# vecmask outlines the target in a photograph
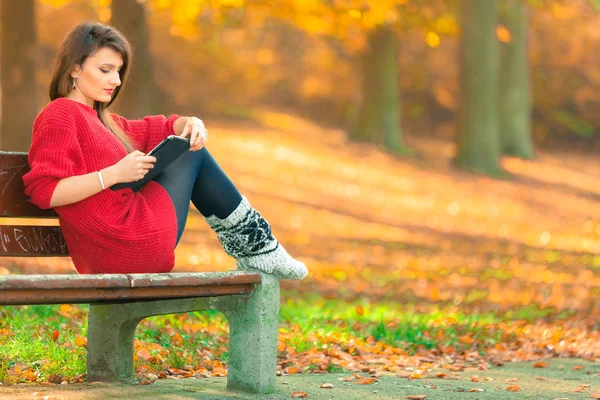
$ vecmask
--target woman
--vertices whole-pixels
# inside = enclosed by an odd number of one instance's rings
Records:
[[[202,121],[196,117],[164,116],[149,116],[139,120],[129,120],[109,112],[107,108],[117,97],[127,77],[131,56],[130,44],[116,29],[101,24],[85,22],[74,27],[66,36],[59,48],[49,91],[51,101],[34,121],[32,143],[28,158],[32,170],[23,177],[26,193],[34,204],[43,209],[54,208],[59,216],[60,225],[74,264],[79,273],[149,273],[170,272],[174,265],[174,250],[184,230],[190,200],[215,231],[227,254],[236,258],[238,270],[257,270],[273,274],[282,279],[303,279],[308,273],[305,265],[291,257],[272,235],[270,226],[239,192],[206,149],[207,132]],[[144,155],[169,135],[178,135],[190,139],[190,150],[137,192],[127,188],[116,190],[108,189],[114,184],[139,180],[153,167],[154,157]]]

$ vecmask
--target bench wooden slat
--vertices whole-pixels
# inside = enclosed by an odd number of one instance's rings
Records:
[[[58,216],[53,209],[43,210],[32,204],[29,197],[25,195],[25,190],[22,176],[30,170],[27,158],[27,153],[21,152],[10,152],[0,151],[0,217],[49,217],[54,218]]]
[[[150,300],[220,296],[251,293],[255,285],[261,283],[260,274],[235,271],[225,272],[146,274],[109,274],[87,275],[12,275],[0,276],[0,305],[84,303],[95,303],[140,300]]]
[[[34,256],[68,256],[69,254],[63,235],[59,227],[55,226],[34,226],[12,225],[0,225],[0,257],[9,256],[29,257]]]

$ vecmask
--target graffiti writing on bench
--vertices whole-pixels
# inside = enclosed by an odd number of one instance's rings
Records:
[[[2,227],[0,230],[0,251],[7,252],[13,252],[19,248],[24,253],[34,253],[38,254],[43,253],[53,254],[58,253],[67,255],[66,244],[59,228],[51,227]]]

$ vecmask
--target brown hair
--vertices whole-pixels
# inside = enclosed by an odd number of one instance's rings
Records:
[[[66,96],[72,89],[72,79],[70,75],[76,65],[82,67],[87,58],[102,48],[109,48],[120,54],[123,59],[123,65],[120,72],[121,85],[115,88],[112,98],[109,103],[94,101],[93,107],[96,111],[100,120],[123,144],[129,152],[133,151],[132,141],[129,137],[114,121],[107,108],[117,97],[128,75],[131,59],[131,46],[125,37],[115,28],[98,23],[90,22],[83,22],[74,27],[67,34],[60,45],[56,55],[53,75],[49,88],[49,95],[51,100]]]

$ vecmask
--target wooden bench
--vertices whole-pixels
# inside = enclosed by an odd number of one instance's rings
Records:
[[[0,275],[0,306],[13,305],[90,303],[88,318],[87,381],[103,381],[128,380],[133,377],[134,333],[139,322],[149,316],[213,309],[223,312],[230,325],[228,378],[227,388],[259,393],[269,393],[275,389],[280,282],[272,275],[234,271],[201,273],[74,275]],[[0,218],[57,218],[54,210],[42,210],[32,204],[24,192],[22,177],[29,169],[26,153],[0,152]],[[12,224],[0,226],[0,256],[37,257],[68,256],[68,251],[59,226],[29,226]]]

